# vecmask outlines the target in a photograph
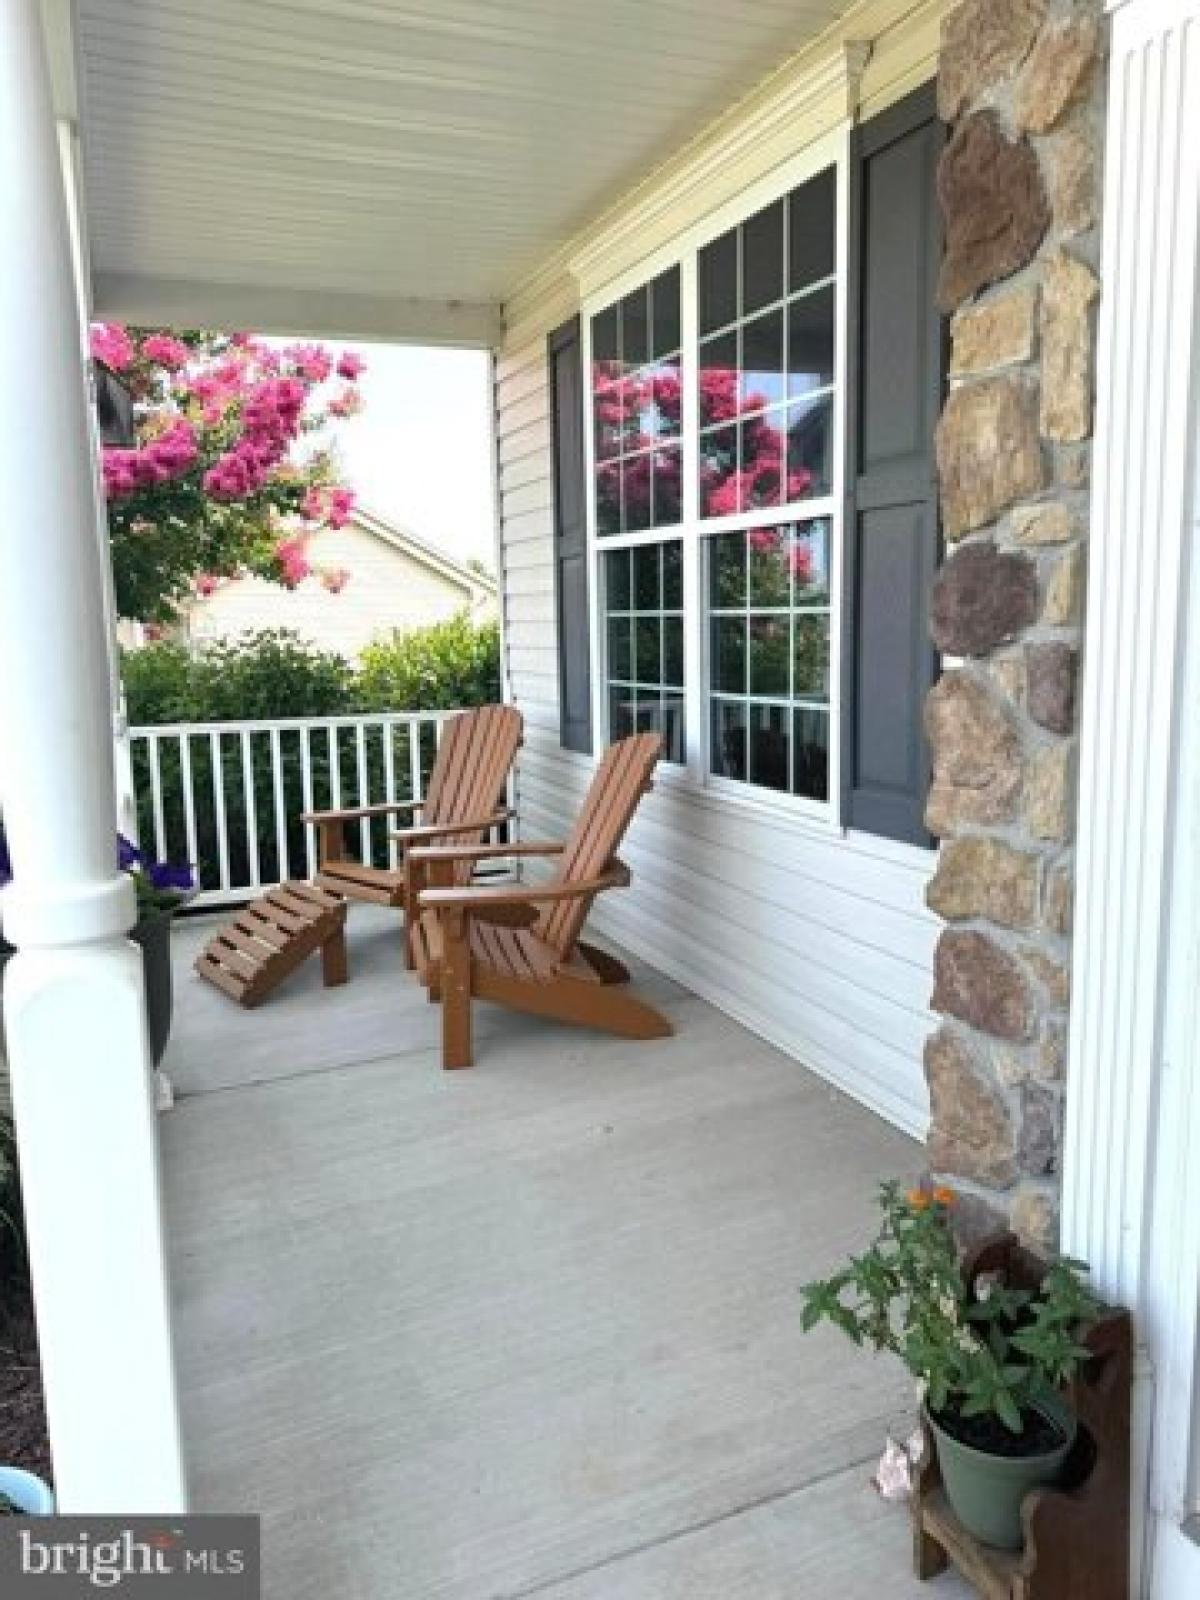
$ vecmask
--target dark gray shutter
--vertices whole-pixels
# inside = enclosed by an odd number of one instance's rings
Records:
[[[935,188],[936,166],[944,138],[930,84],[857,129],[850,153],[849,397],[845,569],[843,802],[848,826],[901,840],[928,843],[923,821],[929,763],[922,722],[923,702],[936,668],[928,628],[929,593],[939,556],[938,504],[933,442],[945,379],[946,329],[934,300],[941,250],[941,222]]]
[[[591,754],[592,742],[585,464],[581,322],[577,316],[551,334],[548,342],[553,456],[556,613],[560,706],[560,738],[562,747]]]

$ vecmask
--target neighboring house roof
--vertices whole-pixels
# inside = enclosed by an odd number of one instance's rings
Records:
[[[460,582],[470,590],[482,590],[484,595],[495,597],[498,593],[497,579],[494,575],[462,563],[402,526],[391,522],[379,513],[359,505],[351,515],[351,524],[402,551],[437,572],[450,581]]]

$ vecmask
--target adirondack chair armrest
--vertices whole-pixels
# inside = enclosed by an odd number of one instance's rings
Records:
[[[554,902],[591,896],[609,889],[627,886],[630,880],[629,869],[617,859],[600,875],[574,882],[494,887],[439,888],[423,890],[419,897],[420,907],[448,913],[462,913],[468,916],[477,911],[485,917],[491,908]]]
[[[330,823],[339,823],[378,816],[384,816],[407,810],[420,810],[424,801],[404,800],[349,808],[316,810],[301,813],[299,819],[302,823],[321,826]]]
[[[480,831],[512,819],[516,813],[511,808],[502,807],[486,816],[459,820],[453,823],[420,825],[400,830],[390,830],[389,837],[410,847],[422,840],[432,840],[454,836],[462,833]]]
[[[508,843],[420,847],[408,852],[407,860],[414,863],[435,863],[441,861],[484,860],[494,858],[529,856],[543,856],[561,853],[565,846],[561,841],[524,841]]]

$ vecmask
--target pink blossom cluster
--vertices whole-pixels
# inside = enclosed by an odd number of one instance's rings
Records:
[[[172,371],[177,371],[187,364],[190,353],[188,347],[180,340],[166,334],[152,333],[143,340],[140,352],[144,358]]]
[[[631,451],[648,442],[643,424],[660,434],[677,433],[681,418],[682,388],[678,372],[668,369],[642,374],[625,374],[616,362],[597,362],[593,369],[593,406],[598,429],[597,452],[600,458]]]
[[[333,372],[349,382],[353,382],[365,369],[366,364],[362,357],[353,351],[344,351],[335,363],[331,354],[323,345],[312,343],[297,343],[286,348],[283,352],[284,360],[290,363],[301,376],[311,383],[318,384],[329,378]]]
[[[787,537],[786,530],[774,528],[757,528],[749,531],[747,537],[750,548],[755,554],[766,557],[783,555]],[[813,557],[811,548],[805,543],[792,543],[788,557],[789,566],[798,584],[805,585],[811,582],[813,570]]]
[[[698,383],[699,397],[700,425],[704,426],[733,420],[739,413],[738,386],[739,373],[734,369],[724,368],[707,368],[700,371]]]
[[[764,417],[743,423],[743,465],[739,471],[711,458],[702,470],[701,482],[704,514],[712,516],[728,515],[743,510],[789,502],[803,497],[812,488],[813,474],[805,468],[789,471],[785,468],[786,436],[783,429],[774,426]]]
[[[329,414],[340,419],[345,419],[357,414],[361,411],[363,403],[361,393],[355,386],[349,384],[330,399],[327,407]]]
[[[237,354],[225,357],[204,370],[190,374],[184,380],[179,391],[184,398],[189,396],[201,405],[204,425],[214,426],[220,423],[232,405],[241,400],[246,393],[253,371],[263,378],[277,371],[278,360],[275,352],[259,344],[247,335],[234,335],[232,342]]]
[[[333,360],[329,352],[320,344],[296,344],[286,348],[283,353],[285,358],[306,381],[315,384],[323,383],[329,376],[333,368]]]
[[[323,523],[332,528],[337,529],[344,527],[348,522],[356,501],[355,491],[343,486],[312,486],[306,493],[301,505],[301,513],[305,520],[316,523]]]
[[[186,419],[179,418],[145,445],[132,449],[108,448],[103,453],[103,476],[107,498],[114,500],[130,496],[140,489],[151,488],[184,476],[197,462],[199,451],[194,429]]]
[[[235,444],[221,455],[205,473],[203,483],[206,491],[219,501],[240,499],[261,489],[298,435],[307,393],[304,383],[296,378],[265,378],[250,389],[242,405],[243,432]]]
[[[136,352],[133,341],[127,331],[122,325],[114,323],[98,323],[91,326],[89,343],[92,356],[101,361],[116,373],[126,370],[134,360]]]
[[[811,548],[805,544],[795,543],[792,548],[790,558],[790,563],[793,575],[798,585],[810,585],[814,578],[813,555]]]
[[[311,574],[312,567],[308,559],[305,540],[300,536],[291,536],[277,541],[274,550],[274,554],[279,566],[283,584],[289,588],[295,588]]]

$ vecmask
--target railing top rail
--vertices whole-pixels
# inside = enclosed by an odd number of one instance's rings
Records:
[[[428,711],[368,712],[333,716],[150,724],[134,726],[128,730],[132,739],[156,736],[176,736],[195,734],[285,731],[383,725],[437,724],[457,714],[455,707]]]

